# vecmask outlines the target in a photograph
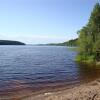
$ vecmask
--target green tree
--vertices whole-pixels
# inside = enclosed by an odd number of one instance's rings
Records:
[[[88,22],[86,26],[84,27],[78,32],[79,36],[78,42],[79,50],[79,54],[81,55],[90,56],[95,55],[96,51],[100,49],[100,4],[99,3],[95,3],[97,4],[95,5],[90,17]]]

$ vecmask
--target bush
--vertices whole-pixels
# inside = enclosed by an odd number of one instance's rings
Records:
[[[86,55],[78,55],[75,59],[75,61],[80,62],[91,63],[95,61],[95,56],[93,55],[90,56]]]

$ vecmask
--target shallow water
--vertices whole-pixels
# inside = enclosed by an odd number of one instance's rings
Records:
[[[100,68],[93,67],[89,67],[84,65],[80,65],[75,62],[74,59],[78,52],[70,50],[68,47],[60,46],[31,46],[25,45],[27,46],[0,46],[0,89],[1,93],[5,91],[8,91],[20,89],[30,88],[32,89],[42,87],[65,85],[65,84],[68,86],[76,84],[80,84],[82,82],[87,82],[91,80],[93,80],[99,77],[100,75]]]

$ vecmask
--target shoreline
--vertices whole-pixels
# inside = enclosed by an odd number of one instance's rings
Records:
[[[66,90],[66,86],[64,89],[64,86],[61,90],[55,91],[51,91],[51,92],[47,90],[48,91],[41,91],[41,92],[34,95],[35,94],[28,96],[24,97],[17,100],[100,100],[100,79],[95,79],[97,80],[88,83],[84,83],[80,85],[72,87],[73,88],[67,89]]]
[[[11,95],[10,92],[6,92],[9,94],[4,95],[6,94],[0,93],[0,100],[100,100],[100,78],[97,79],[96,79],[92,81],[87,82],[78,84],[75,84],[69,87],[65,85],[61,86],[49,87],[45,87],[40,89],[34,90],[30,88],[24,89],[20,89],[20,91],[11,92],[13,93]],[[96,97],[95,98],[95,99],[92,98]]]
[[[99,78],[89,81],[88,79],[88,81],[77,84],[74,84],[70,86],[64,85],[61,86],[61,85],[53,87],[46,87],[35,89],[29,88],[25,88],[24,86],[24,89],[19,86],[19,89],[17,88],[15,88],[19,90],[11,91],[13,92],[9,91],[6,91],[6,94],[1,92],[0,95],[0,100],[100,100],[100,78]],[[96,97],[95,97],[96,99],[92,99],[94,95],[96,95]],[[98,96],[99,99],[97,99]],[[90,97],[91,99],[89,99]]]
[[[27,100],[27,98],[32,96],[33,97],[37,96],[41,94],[45,95],[44,94],[46,95],[51,93],[51,92],[55,93],[59,91],[62,91],[67,90],[76,86],[79,86],[79,84],[70,85],[70,86],[66,84],[62,85],[58,85],[56,84],[53,86],[46,86],[44,85],[43,87],[35,88],[31,88],[25,87],[23,88],[22,86],[18,86],[13,90],[0,91],[0,100],[25,100],[23,99]]]
[[[28,88],[21,89],[21,86],[19,89],[12,92],[10,91],[6,91],[6,94],[1,92],[0,95],[0,100],[100,100],[100,78],[97,79],[83,83],[78,84],[74,84],[71,86],[70,87],[66,85],[61,86],[49,87],[45,87],[36,89]],[[93,98],[94,95],[95,97],[95,99],[91,99]]]

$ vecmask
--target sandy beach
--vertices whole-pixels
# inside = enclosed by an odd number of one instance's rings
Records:
[[[46,92],[46,91],[42,93],[40,93],[36,95],[31,95],[31,96],[19,99],[20,100],[100,100],[100,79],[96,79],[98,80],[88,83],[78,86],[73,87],[75,88],[68,89],[64,89],[54,92]]]

